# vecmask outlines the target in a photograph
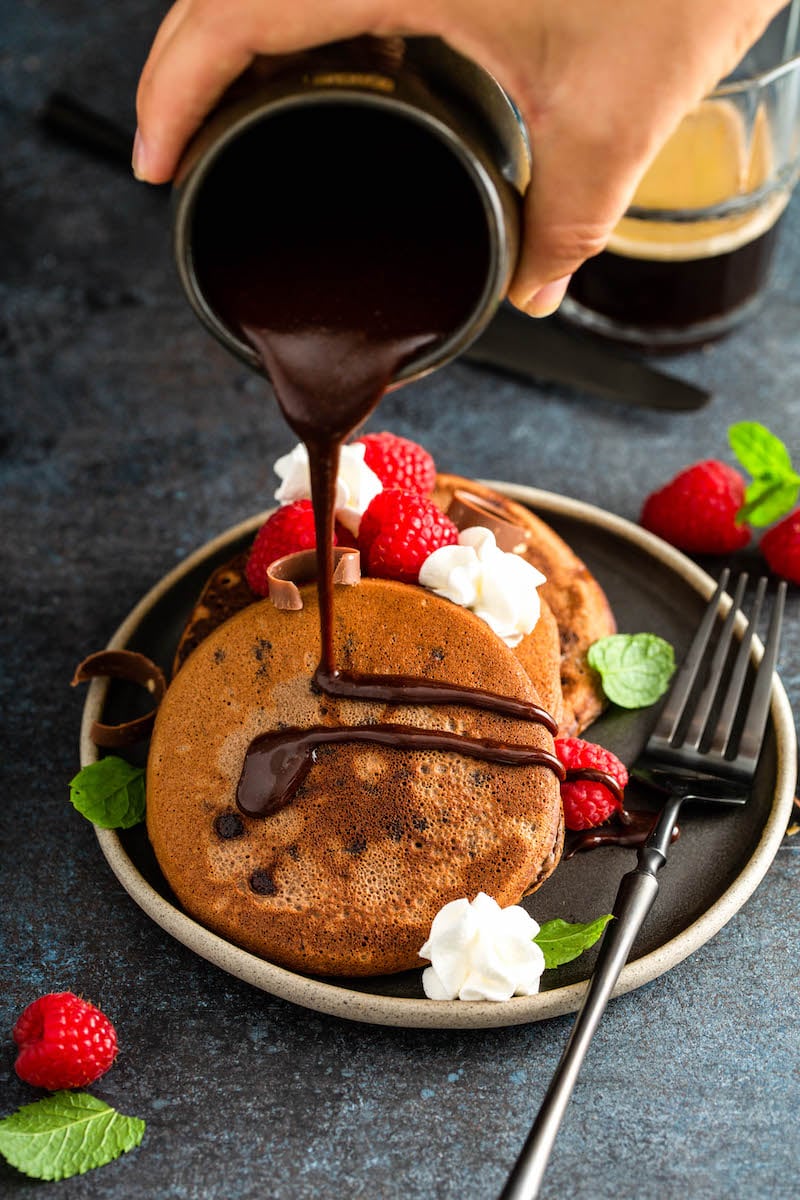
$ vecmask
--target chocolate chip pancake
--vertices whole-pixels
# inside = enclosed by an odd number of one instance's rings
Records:
[[[525,535],[516,549],[546,576],[546,582],[538,589],[555,616],[561,639],[561,686],[563,697],[563,710],[559,731],[559,736],[576,736],[601,714],[606,704],[598,678],[586,662],[586,651],[593,642],[616,632],[616,624],[605,594],[584,563],[552,528],[522,505],[476,481],[450,474],[439,474],[432,498],[445,511],[450,510],[456,497],[465,493],[488,505],[491,513],[521,529]],[[524,641],[517,650],[522,661],[527,662],[527,647]],[[463,520],[456,519],[456,524],[463,528]]]
[[[289,968],[320,974],[371,975],[415,967],[434,915],[449,900],[484,891],[506,906],[539,885],[559,862],[563,836],[559,781],[550,765],[506,765],[461,752],[343,742],[318,746],[312,769],[293,798],[268,816],[246,816],[236,805],[237,784],[252,740],[274,729],[390,724],[552,751],[552,738],[541,723],[450,702],[425,706],[333,698],[320,694],[310,681],[319,657],[319,614],[314,587],[305,586],[302,611],[281,611],[268,601],[253,603],[209,633],[189,656],[171,684],[158,712],[148,763],[147,831],[167,880],[188,912],[208,927],[249,950]],[[531,703],[541,701],[522,663],[478,617],[420,588],[367,578],[355,586],[336,588],[334,641],[341,668],[373,674],[404,674],[478,688]],[[558,646],[543,638],[541,676],[558,674]]]

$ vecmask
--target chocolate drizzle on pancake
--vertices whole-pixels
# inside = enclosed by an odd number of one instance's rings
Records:
[[[498,695],[478,688],[466,688],[444,682],[401,675],[366,675],[337,669],[327,673],[320,664],[312,678],[321,691],[333,697],[383,701],[387,703],[430,704],[450,703],[485,709],[501,714],[534,721],[544,726],[553,736],[557,730],[556,721],[541,707],[531,702]]]
[[[261,735],[249,745],[243,771],[237,787],[237,804],[247,816],[265,817],[277,812],[291,799],[306,777],[313,764],[316,748],[320,745],[347,742],[358,742],[396,748],[405,747],[417,750],[445,750],[509,765],[534,765],[550,767],[561,780],[566,770],[554,755],[542,749],[480,738],[473,738],[445,731],[428,731],[395,724],[377,724],[360,726],[320,726],[307,729],[280,730]]]

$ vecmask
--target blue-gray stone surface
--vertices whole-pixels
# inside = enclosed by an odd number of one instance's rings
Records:
[[[68,687],[77,660],[102,646],[141,595],[194,547],[271,503],[273,461],[293,443],[262,383],[211,341],[188,309],[171,266],[166,197],[38,130],[34,116],[51,88],[60,87],[131,126],[136,78],[161,9],[153,0],[120,0],[113,4],[24,0],[6,19],[0,62],[3,407],[0,430],[5,601],[2,628],[3,798],[2,977],[0,981],[0,1116],[35,1097],[14,1075],[10,1029],[21,1008],[43,991],[71,989],[95,1000],[117,1024],[123,1051],[93,1092],[149,1125],[141,1148],[106,1167],[57,1185],[38,1184],[0,1165],[3,1195],[123,1198],[432,1197],[487,1200],[499,1193],[567,1038],[570,1018],[488,1032],[421,1032],[359,1025],[305,1011],[250,987],[194,956],[153,924],[125,894],[100,854],[92,829],[67,803],[65,786],[76,770],[82,690]],[[554,1153],[542,1195],[586,1200],[797,1196],[797,1113],[800,1108],[797,922],[800,839],[787,839],[754,896],[710,942],[658,980],[611,1003],[590,1051]],[[770,294],[759,315],[726,341],[671,361],[670,369],[713,390],[713,404],[688,416],[642,411],[555,386],[523,383],[457,363],[386,398],[371,425],[421,439],[445,470],[530,484],[588,501],[635,521],[645,493],[697,457],[728,457],[725,426],[740,419],[761,419],[783,438],[800,464],[800,197],[788,212]],[[792,589],[781,673],[795,711],[800,703],[800,595]]]

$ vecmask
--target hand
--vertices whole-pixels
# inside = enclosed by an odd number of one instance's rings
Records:
[[[259,54],[281,54],[365,33],[439,36],[490,71],[516,102],[530,131],[534,174],[526,197],[522,253],[509,293],[511,300],[532,315],[545,316],[557,309],[574,269],[602,248],[628,204],[646,167],[683,117],[736,64],[786,0],[659,0],[644,7],[640,0],[452,0],[336,0],[226,0],[177,0],[159,28],[141,77],[137,99],[139,127],[133,150],[136,176],[157,184],[171,179],[185,143],[226,88]]]

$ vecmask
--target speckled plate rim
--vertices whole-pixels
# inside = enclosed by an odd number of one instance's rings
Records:
[[[367,1023],[410,1028],[495,1028],[528,1023],[577,1011],[585,992],[586,981],[501,1003],[483,1002],[442,1002],[365,993],[288,971],[237,947],[200,925],[160,895],[144,878],[126,852],[116,831],[96,828],[96,835],[110,868],[130,896],[154,922],[189,949],[229,973],[270,994],[318,1012]],[[652,952],[627,964],[612,995],[621,995],[654,980],[693,953],[719,931],[753,893],[771,864],[790,820],[797,767],[797,744],[792,712],[784,689],[776,674],[772,684],[771,715],[778,746],[773,804],[755,850],[733,883],[696,921]],[[486,484],[541,513],[576,519],[615,534],[660,561],[706,599],[712,594],[716,582],[690,559],[631,522],[592,505],[531,487],[486,479]],[[192,553],[162,579],[143,597],[112,636],[107,649],[122,649],[152,607],[190,571],[230,543],[258,528],[266,514],[259,514],[231,528]],[[81,765],[96,761],[99,754],[89,735],[92,722],[101,716],[108,681],[97,679],[91,682],[84,707],[80,738]],[[757,663],[764,648],[756,640],[751,654]]]

